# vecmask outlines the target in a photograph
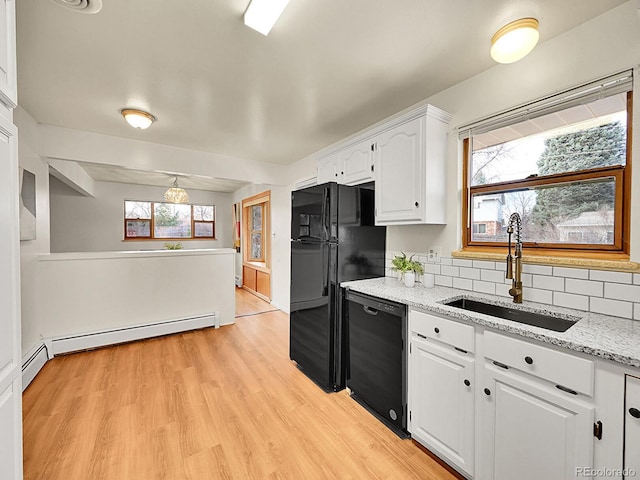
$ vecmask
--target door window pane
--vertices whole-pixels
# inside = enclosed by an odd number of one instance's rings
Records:
[[[258,232],[253,232],[251,235],[251,258],[257,260],[262,259],[262,234]]]
[[[251,207],[251,213],[252,223],[251,230],[262,230],[262,205],[256,205]]]

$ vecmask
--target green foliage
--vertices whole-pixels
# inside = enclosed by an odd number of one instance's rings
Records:
[[[624,164],[626,153],[626,129],[619,121],[581,131],[561,135],[545,140],[545,149],[537,162],[539,174],[544,175]],[[559,188],[540,189],[537,193],[536,204],[532,212],[533,221],[541,227],[564,219],[577,218],[582,212],[613,209],[613,184],[609,182],[577,185],[569,185]]]
[[[423,266],[421,262],[413,260],[414,255],[408,258],[405,253],[401,252],[401,255],[396,255],[392,260],[392,270],[402,272],[414,271],[418,274],[423,274],[424,272]]]
[[[179,243],[166,243],[164,244],[166,249],[171,250],[178,250],[182,249],[182,244],[178,242]]]
[[[179,213],[171,209],[168,205],[164,204],[156,204],[155,211],[155,225],[160,226],[177,226],[179,223]]]

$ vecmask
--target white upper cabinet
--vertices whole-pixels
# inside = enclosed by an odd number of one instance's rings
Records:
[[[352,185],[356,185],[368,182],[374,180],[373,173],[372,141],[367,139],[339,150],[329,155],[319,158],[317,162],[317,184],[333,181],[341,184]]]
[[[373,144],[369,139],[348,147],[341,152],[341,168],[340,172],[342,177],[341,182],[348,185],[356,185],[374,180],[372,148]]]
[[[340,153],[336,153],[320,158],[317,162],[317,184],[322,184],[328,182],[339,182],[339,174],[341,166],[340,157]]]
[[[354,185],[375,181],[376,197],[376,225],[408,224],[445,224],[445,159],[448,125],[451,115],[430,105],[426,105],[365,131],[333,148],[332,152],[317,159],[317,184],[333,181],[343,184]]]
[[[445,175],[447,131],[450,115],[429,105],[426,112],[380,134],[376,139],[374,155],[376,191],[376,224],[381,225],[408,224],[445,224]]]
[[[15,108],[17,104],[16,55],[15,42],[15,0],[0,0],[0,100],[7,108]]]

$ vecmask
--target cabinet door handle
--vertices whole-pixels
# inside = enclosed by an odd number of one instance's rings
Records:
[[[532,358],[533,357],[528,356],[527,355],[524,359],[527,364],[532,365],[534,362]]]
[[[441,330],[437,327],[436,328],[435,326],[434,331],[437,335],[440,331]]]
[[[467,379],[464,380],[464,385],[468,387],[471,385],[470,381]]]
[[[491,394],[491,392],[489,388],[485,388],[484,391],[485,395],[490,396]]]
[[[633,407],[629,409],[629,414],[635,418],[640,418],[640,410],[634,407]]]

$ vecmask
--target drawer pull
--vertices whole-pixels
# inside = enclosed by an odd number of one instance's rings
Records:
[[[640,410],[636,408],[633,407],[629,409],[629,414],[635,418],[640,418]]]
[[[454,349],[462,353],[463,353],[467,354],[468,352],[468,351],[458,347],[454,347]]]
[[[435,326],[434,331],[436,334],[440,333],[440,330],[437,326],[436,328]]]
[[[485,388],[484,391],[485,395],[490,396],[491,394],[491,392],[489,388]]]
[[[493,361],[493,364],[498,367],[501,368],[505,369],[509,369],[510,368],[506,365],[496,361]]]
[[[556,385],[556,388],[567,393],[569,393],[573,395],[577,395],[578,393],[575,391],[567,387],[565,387],[561,385]]]
[[[471,385],[470,381],[467,379],[464,380],[464,385],[468,387]]]
[[[532,357],[528,356],[526,356],[525,359],[524,359],[527,364],[532,365],[534,362]]]
[[[424,335],[418,333],[416,334],[419,338],[426,339],[428,338]]]

